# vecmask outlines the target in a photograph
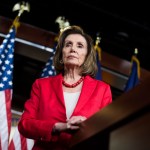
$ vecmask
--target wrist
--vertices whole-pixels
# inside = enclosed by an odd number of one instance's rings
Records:
[[[57,125],[54,125],[52,131],[52,135],[59,135],[60,133],[56,126]]]

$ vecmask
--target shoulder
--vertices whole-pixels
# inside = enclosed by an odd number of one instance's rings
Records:
[[[56,76],[51,76],[43,78],[40,78],[36,79],[34,83],[41,84],[49,84],[50,82],[54,82],[61,79],[63,77],[60,75],[54,75]]]
[[[111,86],[107,83],[101,80],[98,80],[89,76],[86,76],[85,78],[88,82],[92,82],[95,83],[96,86],[96,84],[100,86],[104,86],[108,87]]]

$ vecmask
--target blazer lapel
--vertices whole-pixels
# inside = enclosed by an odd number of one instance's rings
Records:
[[[92,94],[96,86],[95,83],[96,85],[95,79],[94,81],[91,77],[87,76],[86,76],[84,80],[83,86],[81,92],[78,102],[76,106],[73,114],[81,110],[82,108],[83,106],[84,108],[85,103],[88,101]]]
[[[57,98],[61,105],[65,108],[64,99],[62,85],[62,75],[60,74],[56,76],[55,76],[52,81],[52,88],[56,94]]]

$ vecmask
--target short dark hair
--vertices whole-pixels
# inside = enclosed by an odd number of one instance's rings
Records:
[[[84,75],[88,75],[94,78],[96,74],[97,70],[96,55],[96,53],[94,49],[93,40],[89,35],[85,33],[81,27],[74,25],[72,26],[66,27],[60,34],[58,39],[58,43],[56,49],[56,50],[53,61],[54,66],[57,74],[62,73],[63,75],[64,71],[64,63],[63,65],[60,61],[62,60],[62,50],[64,46],[64,42],[67,36],[71,34],[78,34],[82,35],[85,39],[87,43],[87,46],[88,52],[84,62],[82,66],[81,64],[81,75],[86,76]]]

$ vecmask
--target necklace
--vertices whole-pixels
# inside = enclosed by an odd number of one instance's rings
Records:
[[[63,79],[62,82],[62,83],[65,87],[72,88],[76,87],[78,85],[83,81],[84,77],[81,77],[76,83],[70,84],[66,83]]]

